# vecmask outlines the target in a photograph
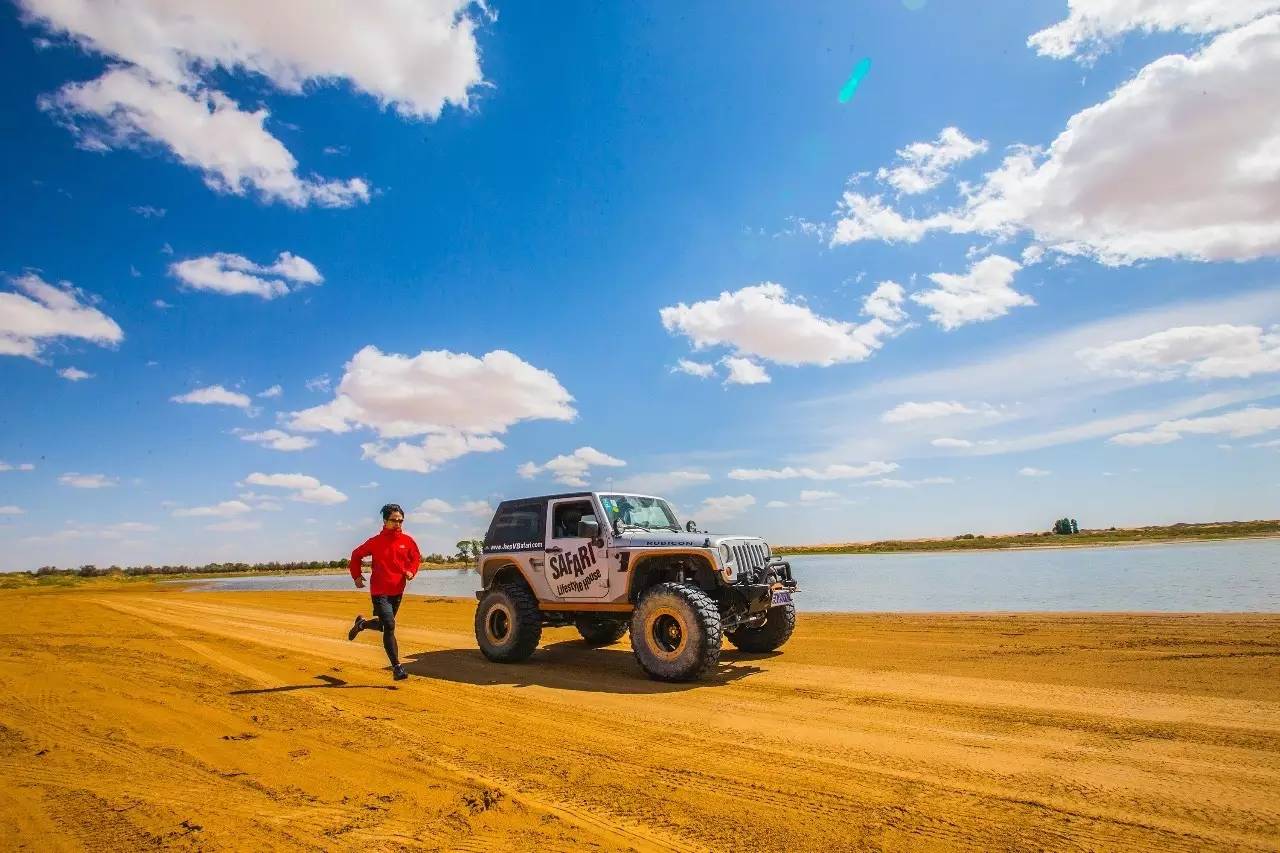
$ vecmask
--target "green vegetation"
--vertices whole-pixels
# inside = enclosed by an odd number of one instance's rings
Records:
[[[1280,536],[1280,520],[1262,520],[1242,522],[1220,522],[1132,528],[1079,529],[1073,519],[1063,519],[1069,523],[1069,535],[1058,529],[1063,520],[1057,522],[1053,531],[987,536],[968,533],[946,539],[892,540],[869,542],[814,545],[778,546],[772,550],[781,555],[828,554],[863,554],[934,551],[1031,548],[1040,547],[1079,547],[1189,541],[1207,541],[1221,539]]]

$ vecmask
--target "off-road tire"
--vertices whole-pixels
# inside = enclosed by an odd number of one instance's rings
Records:
[[[540,642],[542,630],[542,617],[534,595],[525,584],[518,582],[504,582],[496,585],[488,591],[478,603],[474,622],[476,638],[480,649],[486,658],[493,662],[510,663],[524,661],[530,657]]]
[[[757,627],[742,627],[725,633],[727,638],[736,648],[746,652],[771,652],[782,646],[790,637],[794,630],[796,620],[794,602],[769,608],[764,624]]]
[[[621,639],[628,629],[628,622],[623,619],[614,619],[583,617],[576,620],[575,624],[579,632],[587,644],[594,647],[600,647],[612,645]]]
[[[676,582],[665,582],[656,585],[643,593],[632,615],[630,631],[633,653],[640,666],[653,679],[663,681],[694,681],[716,667],[719,659],[722,637],[721,617],[715,602],[696,585]]]

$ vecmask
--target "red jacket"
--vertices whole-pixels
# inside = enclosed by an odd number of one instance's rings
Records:
[[[349,569],[353,579],[361,578],[361,562],[364,556],[372,556],[372,568],[369,587],[371,595],[398,595],[404,592],[406,581],[416,575],[421,559],[420,551],[413,538],[402,532],[385,528],[352,551]]]

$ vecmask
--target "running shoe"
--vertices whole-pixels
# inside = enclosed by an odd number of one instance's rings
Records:
[[[403,680],[408,678],[408,674],[401,664],[397,664],[392,667],[394,680]]]
[[[362,615],[357,615],[348,635],[348,640],[354,640],[357,635],[363,630],[365,621]]]

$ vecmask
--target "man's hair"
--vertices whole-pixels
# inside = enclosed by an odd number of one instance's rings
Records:
[[[385,505],[381,509],[381,516],[384,521],[388,520],[392,513],[399,512],[403,517],[404,513],[401,507],[398,504],[390,503]]]

